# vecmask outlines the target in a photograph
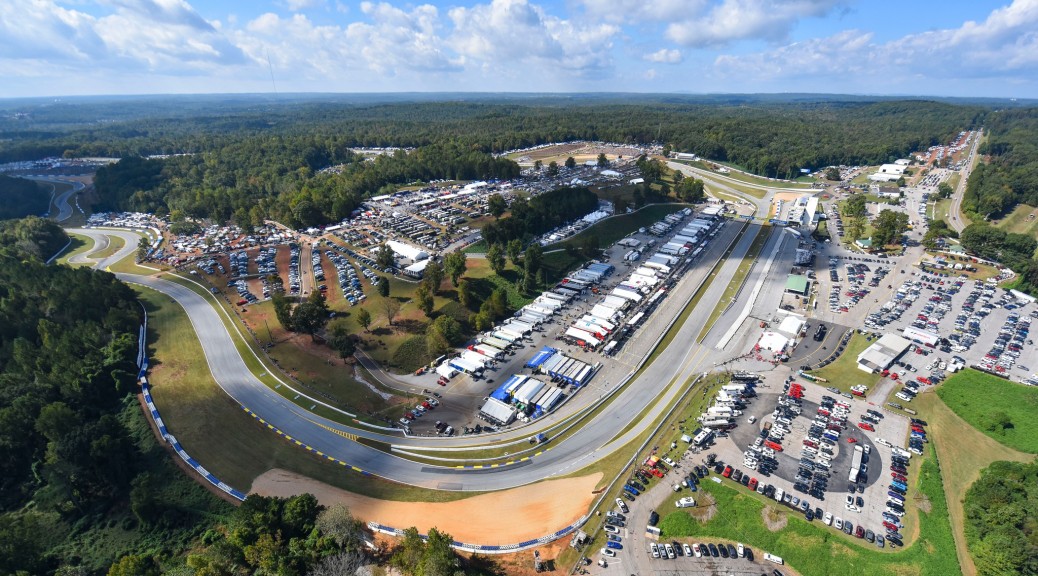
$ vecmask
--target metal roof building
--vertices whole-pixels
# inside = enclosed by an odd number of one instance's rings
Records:
[[[857,360],[858,368],[866,372],[872,373],[888,369],[895,361],[909,349],[911,342],[905,338],[894,334],[886,334],[879,339],[858,355]]]

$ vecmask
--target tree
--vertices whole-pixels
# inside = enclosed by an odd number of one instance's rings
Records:
[[[566,159],[565,163],[565,167],[571,169],[575,167],[576,163],[575,159],[571,156]]]
[[[896,243],[907,230],[909,218],[906,213],[889,210],[882,210],[874,222],[874,230],[872,238],[874,246],[879,247]]]
[[[434,294],[438,293],[444,277],[444,267],[438,262],[433,259],[426,267],[423,273],[423,283],[427,284],[431,293]]]
[[[434,299],[430,290],[427,284],[423,281],[418,287],[415,293],[414,299],[418,308],[423,311],[427,317],[431,317],[434,307]]]
[[[597,158],[597,166],[601,168],[609,165],[609,161],[604,153],[600,153]]]
[[[541,246],[536,243],[532,243],[526,250],[524,256],[524,264],[532,273],[536,273],[541,268],[543,260],[543,251]]]
[[[142,525],[149,525],[159,518],[160,512],[155,492],[160,488],[151,474],[146,471],[136,476],[131,484],[130,498],[131,508],[134,515]]]
[[[367,309],[362,307],[357,310],[356,317],[357,323],[367,332],[372,320],[371,313]]]
[[[136,262],[143,262],[147,257],[150,250],[150,245],[149,241],[145,237],[141,237],[138,242],[136,257]]]
[[[849,197],[845,203],[842,210],[842,215],[845,217],[865,217],[868,213],[866,206],[867,198],[862,194],[854,194]]]
[[[444,259],[444,270],[454,286],[457,288],[461,277],[463,276],[467,269],[467,257],[465,253],[458,251],[446,255]]]
[[[364,524],[353,516],[349,508],[341,502],[332,505],[319,513],[316,524],[319,530],[325,535],[333,539],[340,549],[347,550],[360,550],[363,546]]]
[[[861,238],[865,230],[865,219],[862,217],[852,217],[848,219],[846,229],[846,235],[852,242]]]
[[[643,193],[641,187],[635,189],[632,195],[633,205],[634,203],[635,208],[641,208],[645,203],[645,197]]]
[[[421,563],[421,572],[423,576],[454,576],[459,566],[459,561],[451,545],[453,539],[449,534],[441,532],[434,527],[429,529]]]
[[[323,558],[308,572],[308,576],[352,576],[365,565],[365,557],[363,553],[357,550],[351,550],[334,554]]]
[[[499,194],[493,194],[487,199],[488,210],[495,218],[499,218],[507,209],[507,204],[504,198]]]
[[[536,288],[536,274],[530,267],[530,261],[524,260],[521,279],[520,291],[525,294],[532,294]]]
[[[107,576],[153,576],[158,574],[158,571],[150,558],[138,555],[125,555],[110,567]]]
[[[548,166],[547,171],[547,175],[550,177],[556,177],[559,173],[559,167],[556,161],[551,161]]]
[[[834,166],[829,166],[825,171],[824,176],[826,180],[833,181],[841,181],[841,176],[839,168]]]
[[[676,193],[679,198],[690,203],[697,203],[702,201],[705,197],[705,193],[704,182],[693,177],[683,178],[676,186]]]
[[[381,297],[385,298],[389,296],[390,292],[390,284],[387,278],[380,275],[376,287],[378,292]]]
[[[514,267],[518,267],[520,262],[519,261],[522,254],[522,242],[520,239],[516,238],[509,241],[506,246],[508,256]]]
[[[296,306],[292,312],[291,323],[295,330],[310,335],[312,340],[316,342],[316,335],[327,323],[329,319],[329,311],[323,294],[319,291],[314,291],[304,302]]]
[[[355,353],[355,343],[353,337],[350,333],[348,323],[345,318],[337,318],[328,324],[328,345],[339,354],[340,358],[344,361]]]
[[[535,172],[539,172],[542,170],[543,166],[543,161],[539,159],[534,162],[534,166],[533,167]]]
[[[490,246],[485,256],[491,268],[497,275],[501,275],[501,274],[505,267],[505,260],[501,246],[495,243]]]
[[[430,355],[437,356],[444,353],[463,339],[463,335],[461,326],[452,316],[444,314],[438,317],[427,327],[426,336],[427,344]]]
[[[288,298],[281,292],[276,291],[271,295],[272,304],[276,318],[283,328],[289,331],[293,330],[291,315],[292,311],[292,305]]]
[[[470,308],[473,298],[472,287],[468,280],[462,279],[459,283],[457,287],[458,302],[465,308]]]
[[[415,527],[411,527],[404,530],[403,537],[391,558],[391,564],[408,574],[412,574],[417,575],[421,574],[419,570],[425,550],[425,543],[418,531]]]
[[[387,297],[381,297],[380,305],[389,325],[394,326],[393,322],[395,317],[399,312],[401,305],[395,298]]]
[[[378,266],[383,269],[388,269],[395,266],[395,255],[392,249],[388,245],[388,243],[383,243],[377,251],[375,260]]]
[[[937,188],[939,197],[943,199],[949,198],[953,195],[953,190],[951,186],[946,182],[939,183]]]

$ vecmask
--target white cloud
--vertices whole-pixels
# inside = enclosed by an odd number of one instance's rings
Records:
[[[721,55],[714,61],[718,72],[730,76],[749,76],[762,80],[823,75],[832,78],[867,80],[884,89],[915,83],[925,87],[922,92],[932,92],[932,87],[925,80],[957,81],[994,77],[1033,83],[1038,71],[1038,0],[1017,0],[1010,5],[996,9],[982,22],[968,21],[958,28],[936,30],[913,34],[885,43],[875,43],[873,33],[848,29],[829,37],[790,44],[768,51],[745,55]]]
[[[690,14],[671,23],[666,30],[666,37],[682,45],[693,47],[723,46],[734,41],[749,39],[781,40],[786,37],[794,25],[801,19],[824,16],[847,0],[724,0],[719,4],[714,5],[705,13]]]
[[[466,8],[459,7],[449,10],[449,16],[455,27],[449,39],[450,46],[469,62],[476,62],[488,68],[506,67],[527,63],[584,72],[607,68],[612,65],[611,51],[613,37],[620,31],[616,25],[601,23],[582,24],[548,15],[540,6],[529,3],[525,0],[492,0],[491,4],[481,4]]]
[[[326,0],[285,0],[286,7],[291,11],[296,12],[322,7],[326,5]]]
[[[678,49],[666,49],[664,48],[652,53],[644,55],[644,59],[652,62],[673,64],[680,63],[683,59],[682,54]]]
[[[611,22],[624,24],[630,23],[633,19],[658,22],[676,19],[683,19],[702,12],[709,0],[579,0],[589,16]]]

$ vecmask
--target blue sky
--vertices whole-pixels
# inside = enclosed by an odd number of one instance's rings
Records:
[[[901,0],[476,0],[423,2],[323,0],[4,0],[0,17],[0,97],[100,94],[271,92],[319,92],[471,91],[480,92],[809,92],[1038,98],[1038,0],[964,1]]]

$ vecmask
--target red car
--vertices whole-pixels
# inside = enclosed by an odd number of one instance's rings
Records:
[[[859,423],[858,426],[860,429],[868,431],[873,432],[875,431],[873,426],[871,424],[865,423]]]
[[[425,401],[424,401],[420,403],[422,407],[428,410],[432,410],[433,408],[429,402]]]
[[[652,474],[658,478],[663,478],[663,473],[659,470],[655,468],[653,468],[649,470]]]
[[[894,524],[886,521],[883,521],[883,526],[889,530],[896,531],[898,531],[898,527]]]
[[[891,477],[898,482],[907,483],[907,478],[904,476],[895,472],[891,472]]]
[[[848,439],[848,443],[856,443],[858,440],[856,438],[850,437]]]
[[[722,476],[726,478],[730,478],[732,471],[732,467],[730,466],[726,466],[722,474]]]
[[[756,490],[758,484],[758,480],[755,478],[751,478],[748,485],[748,489],[752,491]]]

